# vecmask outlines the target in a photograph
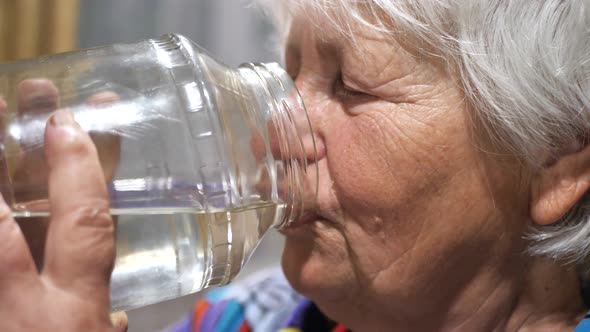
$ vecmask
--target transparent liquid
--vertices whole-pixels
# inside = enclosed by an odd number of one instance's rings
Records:
[[[183,208],[113,209],[111,213],[116,223],[116,261],[111,280],[111,306],[113,311],[132,309],[193,293],[210,286],[226,284],[235,278],[242,267],[247,261],[265,233],[283,215],[283,205],[271,202],[258,202],[248,205],[227,210],[194,210]],[[14,216],[25,217],[47,216],[46,213],[20,211]]]
[[[176,213],[171,211],[145,210],[117,211],[117,258],[111,282],[112,310],[127,310],[196,292],[209,286],[225,284],[235,278],[241,268],[248,260],[261,238],[280,215],[282,206],[275,203],[263,202],[235,209],[210,212],[181,210]]]

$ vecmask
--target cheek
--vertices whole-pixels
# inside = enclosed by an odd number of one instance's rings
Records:
[[[389,196],[389,186],[385,185],[390,179],[390,170],[385,166],[381,155],[385,152],[382,148],[383,142],[375,137],[379,135],[371,129],[376,129],[373,125],[360,123],[351,118],[346,120],[334,136],[333,142],[328,142],[328,155],[329,167],[336,190],[339,194],[341,200],[350,201],[372,205],[376,203],[375,199],[385,196]],[[372,131],[373,135],[367,136]]]
[[[341,296],[348,297],[355,279],[354,270],[352,266],[349,251],[346,247],[346,241],[338,230],[320,223],[306,226],[306,230],[294,235],[292,234],[286,237],[281,262],[284,273],[291,286],[302,295],[312,298],[321,298],[335,300],[344,300]]]
[[[337,192],[343,206],[355,211],[370,210],[389,210],[399,205],[411,204],[416,197],[423,197],[426,191],[432,192],[443,185],[450,172],[449,153],[452,152],[447,141],[450,135],[439,137],[433,127],[428,124],[409,117],[402,114],[393,119],[391,115],[383,112],[376,112],[370,115],[351,117],[340,123],[332,142],[328,142],[328,156],[330,172]]]

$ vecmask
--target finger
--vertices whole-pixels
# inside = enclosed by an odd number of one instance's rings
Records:
[[[120,154],[121,138],[117,135],[106,133],[92,133],[91,131],[90,135],[97,149],[99,155],[99,159],[106,179],[109,181],[114,177],[120,160]],[[90,105],[97,106],[104,106],[116,103],[120,100],[119,95],[111,91],[105,91],[96,94],[88,98],[86,102]]]
[[[114,92],[110,91],[104,91],[93,95],[89,97],[86,101],[88,104],[93,105],[108,105],[116,102],[120,100],[119,95]]]
[[[12,188],[14,192],[14,200],[21,203],[25,202],[29,205],[36,200],[45,198],[48,194],[43,190],[39,190],[47,181],[47,167],[41,150],[19,151],[13,162],[17,166],[7,170],[12,176]],[[49,79],[25,79],[17,87],[17,111],[19,115],[48,114],[52,112],[59,106],[59,92],[57,88]],[[18,220],[21,229],[29,245],[30,250],[38,270],[42,268],[46,236],[49,222],[47,218],[28,218],[24,220]]]
[[[57,88],[50,80],[44,79],[28,79],[21,81],[17,88],[17,95],[18,113],[34,113],[38,114],[43,113],[49,113],[53,111],[58,107],[59,99],[59,92]]]
[[[111,322],[114,327],[114,331],[117,332],[126,332],[128,328],[128,318],[125,312],[124,311],[120,311],[114,313],[110,315]]]
[[[51,209],[51,220],[48,234],[45,259],[44,272],[52,281],[64,287],[71,287],[108,304],[108,287],[114,260],[114,227],[110,216],[105,182],[95,148],[90,138],[75,122],[71,113],[64,111],[57,111],[49,119],[45,133],[45,154],[49,169],[49,189]]]
[[[44,220],[39,220],[35,218],[24,218],[21,223],[16,225],[17,230],[12,230],[19,234],[14,235],[19,238],[17,244],[12,244],[18,246],[14,251],[13,249],[7,250],[1,249],[0,255],[7,253],[14,253],[17,260],[22,260],[21,264],[27,265],[23,271],[30,274],[27,264],[33,259],[36,263],[42,259],[35,260],[35,258],[41,256],[35,256],[35,252],[41,252],[44,244],[46,224]],[[6,143],[3,138],[2,132],[0,132],[1,141],[2,143],[0,151],[0,193],[6,205],[11,206],[14,202],[12,183],[8,165],[9,161],[7,158],[4,144]],[[6,101],[0,97],[0,126],[0,130],[4,130],[5,118],[8,110]],[[18,268],[10,268],[10,264],[1,263],[5,260],[1,258],[0,265],[9,267],[11,271],[18,271]],[[0,270],[0,275],[8,275],[4,273]],[[0,240],[4,245],[8,242]],[[14,222],[9,222],[9,224],[14,224]],[[4,234],[1,230],[0,234]]]
[[[34,263],[23,235],[14,219],[13,219],[11,210],[0,196],[0,294],[3,294],[2,290],[12,285],[11,281],[29,278],[36,275],[36,271]]]
[[[5,118],[7,114],[7,104],[5,100],[0,97],[0,160],[0,193],[4,198],[7,204],[11,205],[13,203],[13,199],[11,189],[11,181],[9,173],[8,162],[6,155],[6,150],[4,136],[3,134],[5,122]]]
[[[17,161],[18,167],[14,170],[13,181],[16,199],[20,201],[30,201],[46,197],[46,193],[36,188],[43,187],[47,180],[47,170],[41,149],[24,149],[27,151],[22,151]],[[20,117],[25,117],[36,114],[49,114],[57,109],[59,102],[59,92],[56,86],[49,79],[28,79],[21,81],[17,88],[17,111]]]
[[[101,166],[106,181],[112,181],[119,165],[121,145],[121,137],[115,134],[103,133],[92,133],[91,131],[90,136],[94,143],[98,153]],[[105,106],[117,103],[120,99],[119,95],[111,91],[106,91],[95,94],[86,100],[86,103],[93,106]],[[112,216],[115,227],[117,227],[118,216]]]

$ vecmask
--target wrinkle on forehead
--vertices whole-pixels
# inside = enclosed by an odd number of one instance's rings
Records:
[[[404,47],[389,37],[363,26],[359,26],[355,32],[357,36],[356,43],[334,30],[325,29],[320,31],[315,27],[306,23],[308,18],[302,18],[293,26],[287,51],[294,55],[306,53],[305,63],[311,61],[323,65],[322,69],[334,67],[334,70],[319,70],[317,66],[313,67],[315,76],[336,75],[349,87],[358,88],[362,91],[378,95],[392,101],[407,102],[418,96],[427,97],[425,93],[431,94],[437,91],[431,88],[439,85],[446,87],[457,80],[430,58],[411,53]],[[299,49],[305,46],[305,50]]]
[[[394,22],[388,22],[387,32],[395,31],[395,33],[386,33],[377,29],[370,21],[370,15],[365,24],[349,16],[337,17],[338,13],[342,12],[346,9],[338,9],[333,12],[316,9],[308,11],[300,10],[294,14],[290,27],[290,32],[285,36],[291,39],[294,31],[313,35],[319,45],[323,48],[345,49],[344,48],[354,49],[358,55],[356,60],[367,63],[372,61],[371,57],[375,55],[375,50],[369,49],[371,44],[379,44],[385,47],[379,52],[397,52],[402,51],[415,58],[430,62],[440,70],[450,73],[456,73],[456,65],[453,60],[444,57],[428,43],[420,39],[414,34],[393,28]],[[383,18],[380,22],[386,22]],[[283,44],[288,45],[288,41]]]
[[[288,36],[288,40],[286,44],[286,51],[299,53],[303,50],[298,49],[304,44],[308,47],[313,45],[319,56],[329,58],[333,61],[341,62],[343,56],[354,57],[354,61],[360,64],[360,67],[366,67],[374,61],[376,57],[382,57],[400,47],[395,40],[359,24],[356,22],[350,22],[349,26],[350,30],[350,35],[342,33],[334,23],[330,23],[318,24],[318,19],[311,16],[300,15],[295,16]],[[380,49],[375,52],[374,45],[370,42],[380,42],[380,45],[388,47]],[[303,43],[304,39],[308,42]]]

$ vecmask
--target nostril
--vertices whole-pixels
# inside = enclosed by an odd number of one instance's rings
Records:
[[[316,156],[318,161],[325,157],[326,152],[326,148],[323,139],[319,137],[319,135],[310,132],[305,134],[301,139],[304,147],[305,158],[306,158],[308,162],[316,162]],[[314,156],[314,152],[318,154]],[[314,149],[314,142],[315,144],[315,152]]]

